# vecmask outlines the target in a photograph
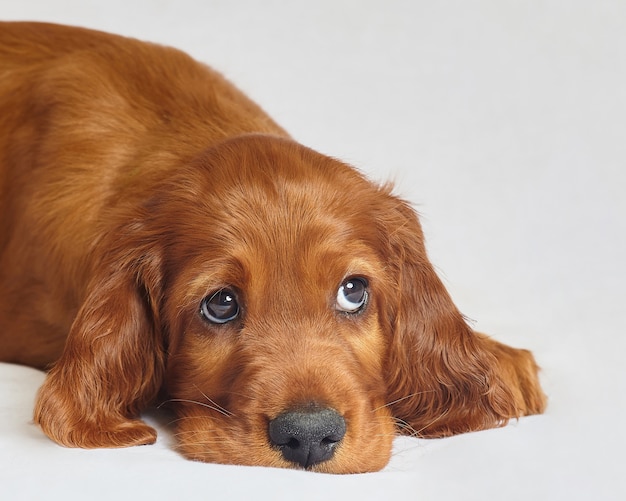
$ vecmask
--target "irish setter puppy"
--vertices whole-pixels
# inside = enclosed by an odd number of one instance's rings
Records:
[[[387,188],[374,185],[351,167],[296,143],[258,107],[219,74],[176,50],[90,30],[35,23],[0,24],[0,359],[50,370],[36,401],[35,420],[52,440],[71,447],[119,447],[153,443],[157,434],[138,417],[151,404],[168,401],[176,411],[180,452],[189,458],[210,462],[302,468],[335,473],[375,471],[388,463],[393,436],[398,431],[422,437],[438,437],[503,425],[510,419],[542,411],[545,404],[532,355],[471,331],[428,261],[416,212]]]

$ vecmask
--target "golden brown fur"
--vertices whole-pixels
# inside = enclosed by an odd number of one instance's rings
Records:
[[[378,470],[387,463],[395,430],[429,438],[502,425],[512,418],[542,411],[545,404],[532,355],[471,332],[428,261],[418,218],[408,204],[369,182],[351,167],[299,145],[254,104],[217,73],[176,50],[88,30],[33,23],[0,23],[0,360],[51,369],[36,401],[35,420],[52,439],[66,446],[113,447],[154,443],[156,432],[139,419],[139,412],[163,394],[177,412],[180,450],[190,458],[214,462],[294,467],[268,428],[276,418],[294,409],[307,415],[328,408],[345,429],[323,461],[299,464],[317,471],[354,472]],[[235,292],[241,308],[238,318],[223,324],[211,323],[199,313],[204,298],[225,287]],[[360,277],[367,286],[367,302],[355,313],[337,309],[338,289],[348,277]]]

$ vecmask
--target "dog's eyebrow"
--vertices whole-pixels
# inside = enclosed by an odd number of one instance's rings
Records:
[[[373,264],[372,261],[366,260],[359,258],[353,258],[347,268],[343,278],[354,276],[361,276],[374,277],[378,275],[379,271],[378,267]]]
[[[197,302],[198,298],[202,298],[220,288],[229,286],[242,287],[246,271],[244,265],[240,261],[233,257],[228,257],[215,261],[207,262],[205,267],[188,282],[185,285],[184,301],[181,307],[186,307]]]

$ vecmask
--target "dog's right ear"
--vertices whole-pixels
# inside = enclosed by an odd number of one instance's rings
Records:
[[[141,245],[123,240],[124,236],[116,235],[104,261],[98,264],[88,287],[85,297],[71,328],[62,356],[52,368],[38,394],[34,419],[51,439],[65,446],[91,448],[128,446],[154,443],[157,432],[138,419],[139,412],[155,398],[162,382],[165,355],[157,307],[160,295],[160,257],[155,253],[141,252]]]

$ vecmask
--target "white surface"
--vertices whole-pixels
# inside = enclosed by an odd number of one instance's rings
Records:
[[[296,1],[156,0],[152,1],[2,0],[2,18],[44,20],[92,27],[177,46],[223,71],[303,143],[357,165],[377,180],[396,179],[399,193],[416,203],[423,217],[430,253],[461,310],[476,321],[476,327],[505,342],[533,349],[543,369],[542,380],[551,400],[546,415],[521,420],[506,428],[434,441],[398,438],[393,459],[385,471],[370,475],[330,476],[290,471],[199,464],[182,459],[170,449],[171,438],[162,424],[158,445],[117,451],[67,450],[50,443],[30,422],[32,402],[43,375],[30,369],[0,364],[0,498],[5,499],[175,499],[190,498],[271,499],[618,500],[626,499],[625,458],[626,372],[622,364],[625,345],[626,172],[626,1],[392,1],[340,0]]]

